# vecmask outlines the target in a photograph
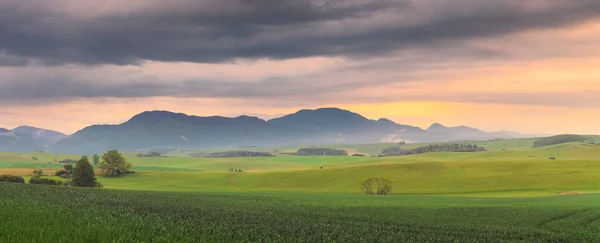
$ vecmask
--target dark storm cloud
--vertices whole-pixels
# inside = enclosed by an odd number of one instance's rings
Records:
[[[62,101],[80,98],[136,98],[161,96],[187,98],[233,98],[256,99],[285,98],[316,96],[320,96],[333,93],[353,90],[367,84],[358,81],[341,83],[331,82],[314,83],[302,82],[294,78],[283,78],[273,77],[254,82],[230,82],[222,80],[198,79],[176,82],[167,82],[145,78],[140,78],[136,80],[125,82],[107,82],[103,79],[90,80],[86,79],[78,80],[78,76],[62,75],[49,75],[49,77],[40,78],[36,76],[29,78],[13,79],[0,81],[0,102],[21,102],[36,104],[54,101]]]
[[[499,35],[534,29],[560,27],[591,19],[600,16],[600,0],[546,0],[532,1],[510,0],[503,1],[463,0],[450,1],[434,0],[349,0],[345,1],[273,0],[209,0],[143,1],[138,5],[116,6],[105,11],[94,9],[101,5],[77,5],[75,0],[42,1],[0,0],[0,65],[24,65],[32,62],[53,65],[70,63],[81,64],[136,64],[146,60],[204,62],[227,62],[237,58],[263,58],[280,59],[317,56],[364,57],[382,55],[405,48],[420,47],[466,39]]]

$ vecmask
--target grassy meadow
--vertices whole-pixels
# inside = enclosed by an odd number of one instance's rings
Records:
[[[533,139],[472,142],[489,150],[484,152],[462,153],[433,153],[393,157],[364,156],[360,157],[346,156],[342,157],[294,156],[279,154],[275,157],[231,158],[198,158],[190,155],[219,151],[215,149],[184,149],[163,157],[140,158],[131,153],[125,154],[136,173],[120,177],[97,177],[106,189],[91,189],[0,183],[0,207],[12,209],[0,211],[1,222],[12,222],[0,226],[0,242],[132,242],[261,242],[424,242],[592,242],[600,237],[600,208],[600,147],[590,143],[571,143],[533,149]],[[43,153],[0,153],[0,174],[18,174],[30,179],[32,169],[43,169],[45,174],[52,174],[61,165],[50,163],[53,159],[75,159],[80,156]],[[392,194],[385,196],[367,196],[360,193],[359,186],[362,179],[371,176],[389,177],[393,184]],[[373,155],[395,144],[374,144],[370,145],[330,145],[326,147]],[[292,152],[298,148],[249,148],[245,150]],[[228,172],[229,168],[240,169],[245,172]],[[408,149],[420,146],[411,144],[401,146]]]

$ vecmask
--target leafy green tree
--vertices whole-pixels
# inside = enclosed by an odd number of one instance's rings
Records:
[[[366,178],[361,184],[361,191],[365,193],[365,194],[374,195],[374,194],[379,195],[386,195],[391,192],[392,188],[392,184],[390,180],[385,178],[379,177],[369,177],[371,178]]]
[[[100,162],[100,157],[96,154],[94,154],[93,157],[93,163],[96,167]]]
[[[99,166],[101,170],[103,175],[108,176],[117,176],[123,173],[128,173],[131,169],[132,166],[124,157],[118,150],[111,150],[102,155],[101,159],[100,166]]]
[[[93,167],[91,165],[87,157],[82,157],[77,163],[74,169],[73,173],[73,177],[71,183],[72,186],[79,187],[97,187],[97,184]]]

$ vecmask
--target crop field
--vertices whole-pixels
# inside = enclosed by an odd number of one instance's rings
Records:
[[[595,242],[600,236],[600,207],[600,146],[584,143],[571,143],[532,149],[533,138],[478,142],[489,151],[466,153],[436,153],[391,157],[331,157],[278,155],[274,157],[232,158],[207,158],[191,157],[185,151],[154,158],[139,158],[133,152],[125,155],[137,173],[119,177],[97,177],[105,189],[85,189],[66,187],[0,183],[0,242],[262,242],[534,242]],[[0,153],[0,174],[22,175],[29,180],[33,169],[42,169],[51,176],[62,164],[47,163],[55,159],[77,159],[77,155],[34,153]],[[392,194],[385,196],[367,196],[359,193],[360,180],[370,176],[388,177],[393,183]],[[372,145],[331,145],[326,147],[373,154],[394,144]],[[244,172],[229,172],[230,167]],[[53,175],[48,178],[64,180]],[[413,148],[419,145],[402,145]]]
[[[5,183],[0,183],[0,204],[4,210],[0,211],[2,222],[0,229],[0,241],[5,242],[231,242],[255,241],[264,242],[434,242],[593,242],[600,237],[600,210],[597,206],[600,195],[580,195],[555,197],[503,198],[452,197],[434,196],[402,196],[372,197],[360,195],[327,194],[227,193],[192,193],[152,192],[117,190],[99,190]]]

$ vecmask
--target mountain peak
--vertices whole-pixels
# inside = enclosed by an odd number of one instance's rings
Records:
[[[389,125],[399,125],[393,121],[386,118],[381,118],[377,120],[377,123]]]
[[[288,115],[282,117],[269,120],[270,123],[279,125],[311,127],[316,126],[340,126],[368,123],[370,120],[356,113],[350,111],[337,108],[319,108],[314,110],[307,109],[299,110],[298,112]]]
[[[42,146],[48,146],[53,143],[57,142],[67,137],[67,135],[56,131],[29,126],[20,126],[11,130],[18,134],[25,135],[33,139]]]
[[[433,123],[427,130],[429,131],[434,130],[447,128],[447,127],[439,123]]]
[[[134,116],[130,119],[130,121],[134,121],[152,119],[161,119],[173,117],[187,117],[187,115],[182,113],[176,113],[168,111],[162,110],[154,110],[152,111],[145,111]]]
[[[0,133],[5,133],[11,131],[9,130],[4,128],[0,128]]]

